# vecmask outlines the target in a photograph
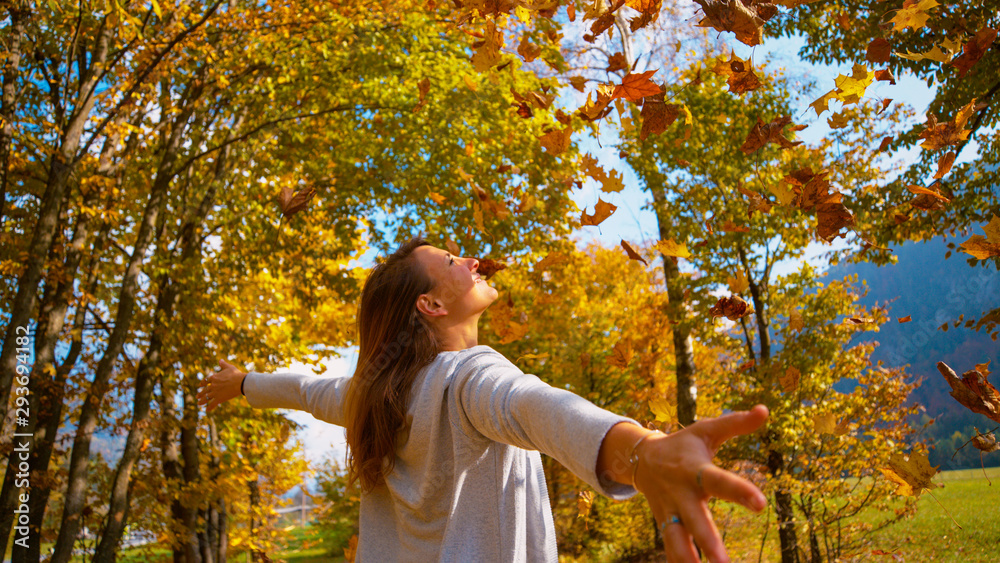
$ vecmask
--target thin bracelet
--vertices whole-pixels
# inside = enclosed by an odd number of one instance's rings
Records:
[[[639,439],[632,447],[629,456],[629,461],[632,465],[631,480],[634,489],[636,484],[635,480],[637,472],[639,458],[637,452],[638,447],[645,439],[654,434],[661,434],[663,433],[657,430],[646,434]]]
[[[244,389],[244,385],[246,378],[248,374],[244,374],[244,376],[242,380],[241,381],[241,387],[240,389],[241,395],[245,396]]]

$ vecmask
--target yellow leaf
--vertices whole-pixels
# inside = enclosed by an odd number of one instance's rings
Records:
[[[157,0],[151,0],[151,4],[154,11],[157,17],[157,18],[162,20],[162,14],[161,9]]]
[[[691,256],[685,244],[678,244],[673,239],[658,241],[656,246],[660,253],[665,256],[671,256],[681,258],[687,258]]]
[[[552,155],[557,155],[563,153],[569,148],[572,132],[572,128],[568,126],[561,130],[555,128],[542,136],[539,140],[542,146]]]
[[[789,366],[786,370],[784,376],[779,376],[779,382],[782,388],[785,393],[793,393],[798,388],[801,374],[799,370],[793,366]]]
[[[656,423],[657,422],[671,423],[672,406],[664,396],[658,394],[649,399],[648,405],[651,412],[654,414]]]
[[[867,87],[874,81],[875,75],[874,71],[869,70],[866,65],[860,64],[854,64],[852,71],[852,76],[848,77],[842,74],[835,79],[835,83],[838,89],[837,94],[838,99],[842,100],[845,104],[854,103],[863,96]]]
[[[925,26],[926,22],[929,17],[928,11],[940,4],[935,0],[907,0],[890,21],[894,24],[893,31],[899,31],[908,27],[916,30]]]
[[[899,485],[896,491],[897,494],[908,496],[919,496],[923,489],[937,488],[938,486],[930,481],[937,472],[937,467],[930,467],[927,455],[916,452],[911,453],[908,459],[904,458],[903,453],[895,452],[890,456],[888,468],[880,468],[881,472],[888,478]]]
[[[767,187],[770,192],[776,196],[780,204],[785,205],[791,205],[794,201],[795,197],[795,193],[779,184],[769,184]]]
[[[994,215],[988,224],[982,227],[986,235],[986,239],[993,244],[1000,244],[1000,217]]]
[[[467,75],[462,76],[464,82],[467,87],[474,92],[477,91],[478,87],[475,81],[471,76]]]
[[[828,110],[828,105],[830,101],[838,98],[836,89],[835,89],[828,92],[821,97],[810,104],[809,107],[812,107],[816,112],[817,116]]]
[[[959,245],[962,251],[975,257],[980,260],[985,260],[995,256],[1000,256],[1000,244],[996,243],[991,243],[985,238],[979,235],[974,235],[969,239]]]
[[[802,316],[800,312],[796,309],[791,312],[789,316],[789,329],[796,331],[801,331],[804,327],[804,321]]]
[[[741,293],[749,287],[749,281],[743,270],[738,270],[735,277],[731,276],[728,277],[727,282],[731,293],[736,294]]]
[[[914,61],[929,60],[945,63],[951,60],[952,54],[943,52],[939,46],[934,46],[932,49],[924,53],[914,53],[909,51],[905,54],[901,53],[894,53],[899,57]]]
[[[622,191],[624,187],[622,174],[616,170],[612,170],[610,174],[603,179],[601,191],[607,193],[618,192]]]

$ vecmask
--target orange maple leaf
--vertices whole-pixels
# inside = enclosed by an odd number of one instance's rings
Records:
[[[621,84],[616,87],[612,94],[611,99],[623,98],[632,102],[637,103],[647,96],[653,96],[661,92],[661,87],[650,80],[650,77],[658,71],[652,70],[637,74],[630,73],[625,76]]]
[[[901,452],[894,452],[889,458],[889,467],[879,469],[885,476],[898,485],[897,494],[908,496],[919,496],[922,490],[940,487],[931,480],[937,472],[937,467],[930,467],[927,455],[917,452],[912,452],[907,460]]]
[[[595,211],[593,215],[587,214],[586,209],[582,212],[581,221],[582,226],[597,226],[613,214],[617,207],[613,204],[603,201],[599,196],[598,201],[595,205]]]
[[[790,116],[784,116],[773,120],[766,124],[758,116],[757,123],[751,131],[741,148],[745,154],[752,154],[770,142],[774,142],[779,144],[784,149],[790,148],[802,143],[801,141],[792,142],[782,135],[784,127],[791,124],[791,120]],[[802,128],[793,126],[793,130],[799,130]]]

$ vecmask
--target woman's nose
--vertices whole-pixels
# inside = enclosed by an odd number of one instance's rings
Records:
[[[471,262],[470,263],[470,267],[471,271],[475,272],[478,268],[479,264],[479,261],[475,258],[470,258]]]

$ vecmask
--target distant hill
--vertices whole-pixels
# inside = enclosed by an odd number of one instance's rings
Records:
[[[864,334],[865,339],[877,339],[880,344],[871,358],[890,366],[908,365],[907,373],[924,380],[910,398],[926,407],[926,415],[936,421],[921,434],[936,446],[930,458],[933,465],[941,464],[941,470],[980,466],[979,452],[969,445],[952,460],[955,449],[968,439],[976,425],[982,432],[997,425],[985,417],[968,411],[949,395],[950,388],[936,368],[937,361],[944,361],[960,374],[973,368],[974,364],[990,361],[991,370],[1000,373],[1000,344],[983,331],[978,332],[964,327],[964,319],[977,318],[1000,303],[1000,274],[992,263],[983,263],[971,268],[966,262],[967,254],[954,252],[947,259],[948,248],[943,240],[935,240],[922,243],[909,243],[892,248],[899,261],[895,264],[880,267],[870,264],[841,264],[827,269],[830,277],[840,278],[853,273],[868,284],[869,293],[861,302],[865,305],[889,303],[890,322],[883,324],[878,334]],[[1000,465],[1000,452],[983,456],[987,465]],[[911,316],[911,322],[899,323],[896,318]],[[1000,379],[999,374],[990,379],[996,385]],[[961,318],[963,322],[956,328],[953,323]],[[947,332],[940,328],[945,322],[948,326]]]

